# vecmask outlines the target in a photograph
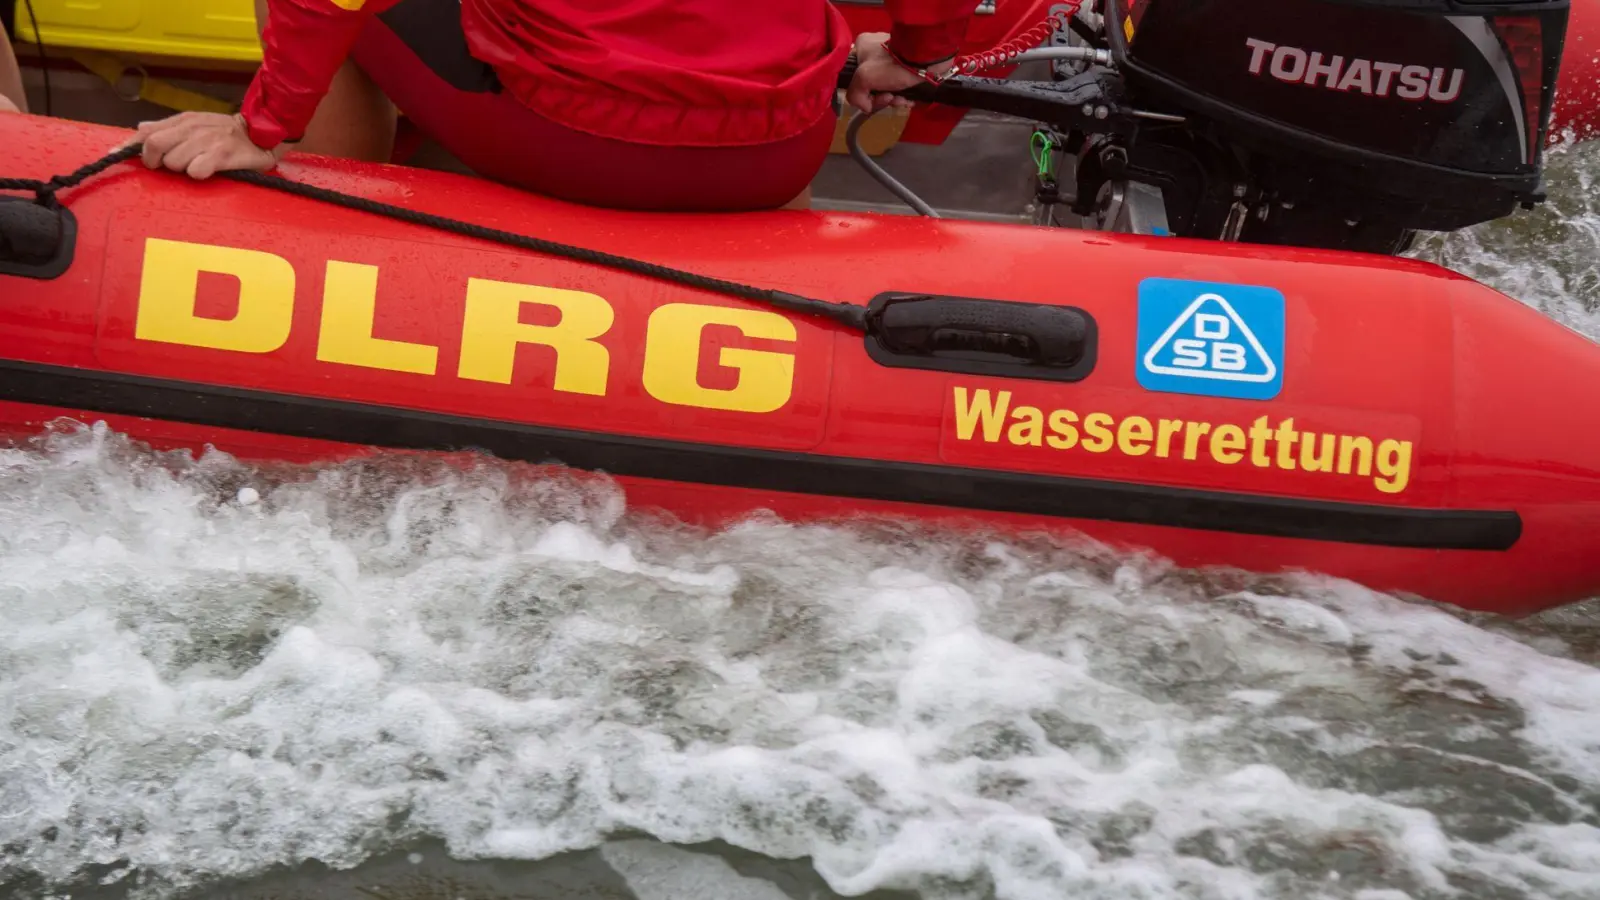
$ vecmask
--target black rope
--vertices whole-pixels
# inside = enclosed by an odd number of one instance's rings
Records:
[[[500,243],[517,248],[603,266],[774,306],[785,311],[827,318],[863,333],[868,329],[866,307],[813,299],[780,290],[766,289],[676,269],[636,259],[496,229],[392,205],[249,170],[230,170],[218,174],[230,179],[468,237]],[[67,175],[54,177],[47,181],[0,178],[0,190],[33,191],[43,205],[55,206],[58,191],[76,186],[116,164],[139,156],[143,144],[134,144],[118,150]]]
[[[73,187],[121,162],[137,157],[142,151],[142,145],[132,145],[115,151],[66,175],[55,176],[47,181],[28,179],[16,179],[0,178],[0,190],[23,191],[33,191],[40,203],[47,206],[56,206],[56,192]]]

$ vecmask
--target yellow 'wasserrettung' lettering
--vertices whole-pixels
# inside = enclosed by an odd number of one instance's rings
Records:
[[[1204,456],[1223,464],[1247,462],[1253,467],[1370,477],[1379,492],[1401,493],[1409,483],[1413,447],[1411,441],[1372,438],[1368,436],[1299,431],[1292,416],[1272,425],[1266,416],[1257,417],[1248,427],[1235,424],[1133,416],[1118,418],[1103,412],[1080,413],[1070,409],[1043,410],[1029,405],[1012,406],[1010,391],[969,390],[960,386],[954,388],[956,434],[959,439],[1101,453],[1114,451],[1128,456],[1195,461]]]

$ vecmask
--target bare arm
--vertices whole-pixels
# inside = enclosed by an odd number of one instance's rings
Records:
[[[0,112],[8,111],[6,105],[8,101],[17,111],[28,112],[27,100],[23,87],[20,70],[11,42],[4,34],[0,32]]]

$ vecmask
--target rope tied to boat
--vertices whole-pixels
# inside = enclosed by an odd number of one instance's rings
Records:
[[[217,173],[222,177],[434,229],[526,250],[602,266],[769,305],[788,312],[825,318],[864,334],[870,330],[868,307],[804,297],[790,292],[744,284],[583,247],[579,247],[422,212],[250,170],[231,170]],[[57,175],[47,180],[0,178],[0,190],[33,192],[39,205],[54,209],[59,205],[56,193],[79,185],[118,164],[139,157],[143,144],[134,142],[65,175]]]
[[[117,164],[137,157],[142,151],[142,143],[119,149],[66,175],[57,175],[47,180],[0,178],[0,190],[34,192],[37,203],[52,208],[57,205],[56,195],[59,191],[78,186],[88,179],[107,170]]]
[[[880,291],[865,305],[819,300],[785,291],[749,285],[613,254],[456,220],[250,170],[231,170],[218,173],[221,177],[467,237],[605,267],[767,305],[780,311],[831,320],[863,336],[867,354],[881,365],[990,376],[1012,375],[1066,382],[1080,380],[1093,370],[1096,327],[1093,317],[1081,309],[1048,302],[1031,303],[897,291]],[[77,226],[74,212],[56,195],[143,153],[142,142],[120,148],[72,172],[47,179],[0,179],[0,190],[33,191],[35,200],[0,196],[0,275],[48,279],[59,277],[72,267]]]

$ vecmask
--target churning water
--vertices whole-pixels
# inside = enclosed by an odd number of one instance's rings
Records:
[[[475,459],[393,455],[331,468],[247,467],[225,456],[157,455],[101,429],[64,426],[28,445],[0,451],[0,894],[8,898],[634,898],[642,900],[807,900],[872,892],[931,900],[1600,899],[1600,632],[1582,609],[1515,624],[1403,602],[1329,579],[1205,577],[1094,548],[896,526],[798,527],[767,520],[708,535],[633,516],[606,479]],[[1547,208],[1416,251],[1488,282],[1600,338],[1600,214],[1591,181],[1600,147],[1559,156]]]

